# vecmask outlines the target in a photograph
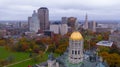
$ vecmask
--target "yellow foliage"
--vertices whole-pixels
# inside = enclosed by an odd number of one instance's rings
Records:
[[[110,66],[112,66],[117,65],[115,66],[120,67],[120,55],[116,54],[117,53],[110,54],[106,52],[101,52],[100,55],[104,58],[102,59],[106,60],[109,65]]]

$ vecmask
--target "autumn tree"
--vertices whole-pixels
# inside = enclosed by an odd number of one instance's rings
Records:
[[[0,46],[2,46],[6,45],[6,41],[4,39],[0,39]]]
[[[117,53],[110,54],[107,52],[101,52],[100,55],[104,58],[102,59],[108,62],[106,63],[108,63],[110,67],[120,67],[120,62],[119,58],[120,60],[120,55],[116,54]]]
[[[59,47],[54,51],[57,53],[61,54],[65,52],[68,46],[67,44],[63,44],[59,45]]]
[[[48,47],[48,52],[54,52],[56,48],[55,44],[50,44]]]
[[[100,34],[98,35],[97,36],[97,40],[100,41],[103,39],[102,35]]]
[[[102,46],[97,47],[100,49],[100,52],[109,52],[110,51],[110,47]]]

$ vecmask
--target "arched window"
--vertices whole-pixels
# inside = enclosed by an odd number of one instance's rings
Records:
[[[78,54],[80,54],[80,50],[78,50]]]
[[[77,53],[77,51],[75,51],[75,56]]]
[[[74,54],[74,50],[72,50],[72,54]]]

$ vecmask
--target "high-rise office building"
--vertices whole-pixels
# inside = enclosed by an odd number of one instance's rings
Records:
[[[67,21],[68,21],[67,17],[62,17],[61,20],[62,20],[60,26],[60,34],[63,35],[67,33],[68,32],[68,28]]]
[[[95,32],[96,32],[97,23],[95,21],[91,22],[93,23],[93,26],[92,31]]]
[[[96,32],[96,28],[97,24],[95,21],[90,22],[88,23],[88,27],[91,31]]]
[[[60,32],[60,25],[58,24],[51,24],[50,27],[50,31],[51,31],[56,34],[59,34]]]
[[[75,23],[77,19],[78,18],[73,17],[69,17],[68,20],[67,24],[69,24],[67,25],[73,28],[75,27]]]
[[[28,28],[29,32],[31,27],[30,26],[32,16],[31,18],[29,15],[28,20]]]
[[[66,24],[60,24],[60,34],[63,35],[67,33],[68,31],[68,25]]]
[[[49,12],[48,8],[44,7],[42,7],[38,9],[38,17],[40,21],[39,24],[40,22],[40,29],[43,30],[48,30],[49,28],[50,23],[49,22]]]
[[[62,18],[62,22],[60,23],[64,24],[67,24],[67,17],[62,17],[61,20]]]
[[[30,26],[31,18],[33,17],[28,17],[28,29],[30,32]]]
[[[40,28],[39,19],[38,18],[38,14],[34,11],[31,18],[29,18],[30,26],[31,27],[29,27],[31,32],[36,32],[37,33]]]
[[[54,32],[55,34],[59,34],[63,35],[67,33],[68,32],[68,28],[67,24],[51,24],[50,27],[50,31]]]

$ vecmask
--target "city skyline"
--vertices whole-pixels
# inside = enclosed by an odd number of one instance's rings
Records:
[[[79,18],[77,19],[80,20],[84,20],[85,18],[86,12],[88,15],[88,20],[119,20],[120,14],[119,16],[120,12],[119,13],[120,9],[118,6],[120,6],[120,1],[118,0],[73,0],[75,1],[69,0],[59,0],[61,1],[53,0],[34,0],[36,1],[30,0],[18,0],[20,1],[16,0],[11,0],[13,1],[5,0],[0,0],[0,20],[27,20],[27,17],[32,15],[33,10],[37,10],[36,11],[41,7],[47,7],[49,10],[49,14],[50,20],[61,20],[61,17],[71,17],[71,16]]]

